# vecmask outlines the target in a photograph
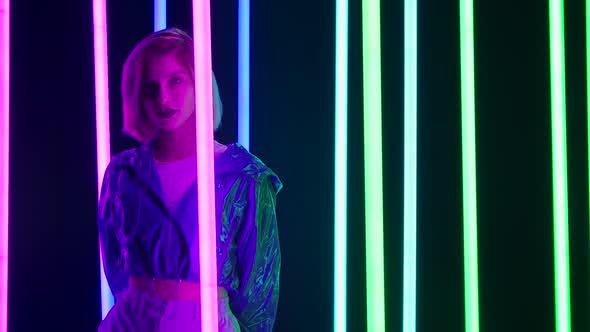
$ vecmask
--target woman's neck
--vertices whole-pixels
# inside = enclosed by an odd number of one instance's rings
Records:
[[[178,128],[171,131],[161,130],[153,145],[153,151],[155,159],[162,161],[171,161],[183,159],[195,154],[196,150],[196,137],[194,123],[194,115],[192,115]]]
[[[154,140],[153,147],[153,155],[156,160],[165,162],[179,160],[187,158],[196,154],[196,135],[194,123],[195,119],[194,114],[181,126],[175,130],[171,131],[161,131],[158,137]],[[228,148],[219,142],[214,141],[214,152],[216,157]]]

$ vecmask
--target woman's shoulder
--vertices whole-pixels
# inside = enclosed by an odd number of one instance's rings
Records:
[[[145,165],[147,148],[145,144],[140,146],[139,146],[122,151],[111,156],[109,163],[105,171],[105,177],[118,178],[127,174],[130,169],[137,171],[138,168],[141,168],[141,165]]]
[[[114,165],[127,164],[133,164],[145,158],[145,154],[148,150],[147,143],[139,146],[122,151],[112,156],[110,163]]]
[[[123,195],[127,192],[127,185],[130,173],[129,170],[134,168],[128,166],[133,166],[134,161],[139,156],[141,147],[137,147],[120,152],[116,154],[112,155],[104,173],[101,190],[101,202],[106,202],[108,197],[115,197]]]
[[[283,184],[278,175],[257,156],[252,153],[238,143],[234,143],[229,145],[223,156],[224,157],[216,166],[216,172],[219,174],[226,174],[228,173],[249,178],[257,183],[262,183],[269,180],[277,193],[282,188]]]
[[[121,151],[111,156],[111,159],[107,168],[108,171],[110,169],[114,171],[118,168],[125,166],[137,166],[143,164],[146,160],[149,152],[149,148],[147,144],[142,144],[142,145]]]

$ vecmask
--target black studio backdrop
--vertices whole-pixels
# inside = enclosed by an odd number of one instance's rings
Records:
[[[9,331],[94,331],[100,320],[99,270],[96,219],[97,186],[95,138],[92,1],[12,1],[11,96]],[[548,26],[547,1],[475,1],[479,255],[481,331],[554,331],[553,253]],[[327,331],[333,329],[333,274],[334,0],[252,1],[251,150],[277,172],[285,183],[277,208],[282,253],[281,292],[275,331]],[[461,163],[459,9],[457,1],[419,0],[418,171],[418,273],[417,326],[419,331],[464,331]],[[387,331],[401,330],[403,234],[403,1],[382,1],[382,27],[385,280]],[[567,79],[572,331],[590,331],[588,200],[584,10],[583,0],[566,0]],[[348,261],[348,331],[366,331],[364,250],[361,1],[350,1]],[[153,15],[151,1],[108,1],[108,12],[111,148],[113,154],[138,144],[121,134],[120,76],[122,63],[134,44],[152,31]],[[220,85],[225,112],[219,140],[226,143],[236,141],[237,1],[212,0],[213,40],[213,66]],[[191,31],[190,0],[169,3],[168,24]]]

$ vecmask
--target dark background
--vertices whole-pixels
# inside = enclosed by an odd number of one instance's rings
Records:
[[[97,196],[92,15],[91,0],[44,1],[12,0],[11,97],[9,331],[93,331],[100,321],[98,237],[95,221]],[[553,247],[548,17],[548,1],[526,0],[475,1],[478,216],[481,331],[554,331]],[[325,331],[333,329],[333,274],[334,0],[283,1],[252,0],[251,150],[279,174],[286,186],[277,199],[283,261],[277,331]],[[419,0],[418,265],[418,331],[464,331],[461,160],[459,26],[458,1]],[[389,331],[401,331],[402,288],[403,188],[403,1],[382,0],[383,132],[387,325]],[[572,323],[574,331],[590,331],[588,184],[584,1],[566,0],[568,143]],[[361,1],[350,1],[349,191],[348,330],[366,330],[364,251]],[[112,154],[137,145],[121,133],[120,75],[122,63],[134,44],[153,30],[152,1],[126,0],[108,2],[108,32]],[[236,141],[237,2],[212,0],[213,38],[213,64],[220,86],[225,112],[219,140],[225,143]],[[190,0],[169,1],[168,25],[191,30]]]

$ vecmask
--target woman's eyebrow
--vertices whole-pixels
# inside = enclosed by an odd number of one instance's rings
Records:
[[[173,72],[169,74],[168,73],[168,77],[178,74],[185,74],[185,75],[187,74],[186,71],[182,70],[178,70]]]
[[[170,77],[175,75],[178,74],[188,75],[188,73],[184,70],[178,70],[171,73],[170,73],[165,77]],[[150,79],[146,79],[141,83],[144,84],[157,84],[157,80]]]

